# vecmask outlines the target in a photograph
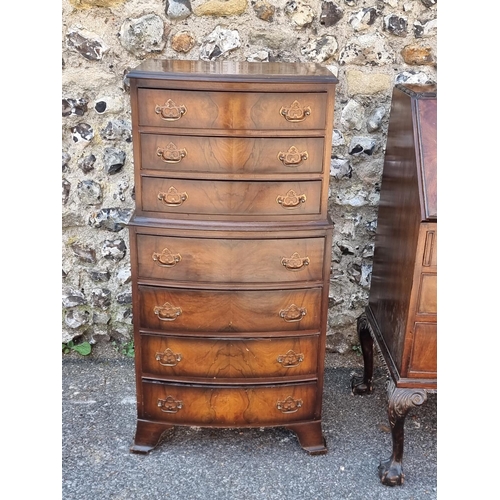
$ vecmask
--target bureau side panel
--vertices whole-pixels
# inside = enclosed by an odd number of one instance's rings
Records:
[[[420,221],[420,210],[416,159],[410,97],[395,88],[393,96],[382,182],[377,226],[369,304],[387,351],[399,373],[401,369],[410,302]]]

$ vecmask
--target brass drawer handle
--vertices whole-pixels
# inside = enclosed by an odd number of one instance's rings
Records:
[[[296,353],[292,350],[288,350],[286,354],[277,356],[277,362],[283,365],[284,368],[292,368],[298,366],[304,359],[303,353]]]
[[[297,195],[294,190],[290,190],[283,196],[279,195],[276,199],[277,203],[281,205],[285,209],[293,209],[298,207],[301,203],[305,203],[307,199],[305,194]]]
[[[179,163],[182,159],[186,157],[187,153],[185,148],[179,149],[172,141],[164,148],[158,147],[156,154],[160,157],[162,161],[166,163],[173,164]]]
[[[182,355],[179,353],[174,353],[170,348],[166,348],[164,352],[157,352],[155,356],[155,360],[157,360],[160,365],[170,367],[176,366],[182,359]]]
[[[283,401],[277,401],[277,409],[281,411],[283,413],[294,413],[298,411],[298,409],[302,407],[303,402],[301,399],[295,400],[291,397],[293,396],[289,396]]]
[[[282,258],[281,263],[285,268],[291,271],[297,271],[310,264],[310,260],[308,256],[303,258],[296,252],[289,258]]]
[[[292,304],[286,309],[280,310],[279,315],[284,321],[289,322],[297,322],[301,321],[307,312],[305,308],[301,308],[294,304]]]
[[[166,194],[162,192],[158,193],[158,200],[162,201],[168,206],[179,206],[183,204],[187,200],[188,196],[186,192],[179,193],[176,188],[172,186],[168,190]]]
[[[294,167],[300,165],[304,161],[308,159],[308,152],[306,151],[300,153],[298,149],[292,145],[286,153],[280,151],[278,154],[278,159],[282,162],[284,166],[289,167]]]
[[[157,404],[161,411],[167,413],[176,413],[183,407],[183,403],[181,400],[177,400],[172,396],[167,396],[167,399],[158,399]]]
[[[163,267],[172,267],[182,260],[181,255],[179,254],[173,254],[168,248],[164,248],[161,253],[153,253],[152,258],[158,266]]]
[[[155,306],[154,313],[160,320],[165,321],[172,321],[176,320],[178,316],[182,315],[182,308],[174,306],[167,301],[163,306]]]
[[[187,112],[187,108],[183,105],[177,106],[172,99],[168,99],[163,106],[157,105],[155,107],[155,113],[160,115],[163,120],[168,121],[175,121],[180,119]]]
[[[293,123],[300,122],[304,121],[311,113],[311,107],[301,107],[300,103],[295,99],[289,108],[282,107],[280,110],[280,114],[288,121]]]

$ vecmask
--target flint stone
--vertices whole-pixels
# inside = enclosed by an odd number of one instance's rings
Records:
[[[103,271],[97,270],[88,270],[87,272],[90,278],[95,282],[105,282],[109,281],[110,277],[110,274],[108,270]]]
[[[74,142],[77,143],[85,142],[86,143],[90,142],[94,136],[94,132],[92,127],[87,123],[80,123],[71,128],[72,136]]]
[[[200,58],[203,60],[215,60],[224,54],[241,46],[238,30],[230,30],[224,29],[219,26],[217,26],[213,31],[204,38],[200,52]]]
[[[397,74],[395,81],[395,84],[409,84],[426,85],[435,83],[435,81],[424,72],[405,72],[407,71]]]
[[[375,22],[377,18],[377,10],[371,6],[370,8],[366,8],[357,13],[353,14],[350,19],[349,23],[355,31],[365,31],[371,27]]]
[[[437,22],[436,18],[431,20],[423,23],[419,21],[415,21],[413,26],[414,34],[415,38],[423,38],[433,36],[435,36],[437,32]]]
[[[68,289],[63,293],[62,302],[62,307],[72,307],[86,304],[87,302],[83,293],[78,290],[72,289]]]
[[[364,248],[361,255],[364,258],[370,258],[374,256],[374,243],[368,243]]]
[[[95,111],[99,114],[110,113],[117,113],[123,111],[123,100],[115,96],[101,96],[95,100],[94,107]]]
[[[352,178],[352,168],[349,162],[349,160],[341,158],[332,158],[330,164],[330,175],[334,178],[338,180],[345,178]]]
[[[66,311],[65,317],[65,323],[69,328],[73,329],[77,329],[83,326],[88,324],[90,320],[90,313],[87,311],[81,311],[72,309],[68,311]]]
[[[411,65],[433,65],[435,61],[434,60],[431,47],[423,47],[416,45],[410,45],[405,47],[404,47],[401,53],[406,64]]]
[[[126,267],[128,268],[121,268],[118,270],[116,275],[118,280],[121,285],[123,285],[127,284],[131,282],[131,271],[130,267]]]
[[[429,8],[437,4],[437,0],[421,0],[422,4],[426,7]]]
[[[111,318],[110,314],[103,311],[94,310],[92,313],[92,323],[95,325],[106,325],[110,323]],[[93,338],[97,334],[94,330]]]
[[[67,179],[63,179],[62,182],[62,203],[65,204],[67,203],[69,197],[71,185],[69,181]]]
[[[361,272],[359,280],[359,284],[364,288],[369,289],[371,280],[372,270],[372,266],[364,263],[361,266]]]
[[[360,130],[365,120],[364,107],[356,101],[351,99],[348,102],[343,109],[341,113],[341,124],[347,129],[351,129]]]
[[[97,35],[86,30],[79,30],[75,28],[70,28],[66,36],[67,47],[71,50],[75,51],[88,60],[95,61],[101,60],[105,52],[109,49]]]
[[[116,298],[118,304],[132,304],[132,294],[129,292],[125,292],[117,295]]]
[[[316,62],[320,63],[332,57],[336,53],[338,46],[336,38],[330,35],[324,35],[319,37],[310,38],[305,46],[301,48],[301,54],[306,56]]]
[[[343,135],[341,131],[338,129],[333,129],[332,136],[332,146],[335,147],[340,146],[345,144],[345,140]]]
[[[123,239],[119,239],[115,240],[106,240],[102,247],[102,253],[104,258],[117,262],[121,260],[125,257],[127,248]]]
[[[338,23],[343,16],[343,11],[338,6],[331,2],[323,1],[321,5],[320,24],[324,25],[325,27],[329,27],[334,25]]]
[[[97,262],[96,258],[96,254],[94,249],[81,245],[74,243],[70,247],[74,253],[81,261],[89,263],[95,263]]]
[[[94,289],[92,291],[90,300],[93,307],[96,307],[104,310],[108,309],[111,304],[111,291],[108,289]]]
[[[379,129],[381,125],[383,119],[386,113],[386,111],[384,107],[377,107],[370,116],[367,121],[367,129],[369,132],[373,132]]]
[[[62,154],[62,171],[63,173],[68,171],[69,169],[69,163],[71,159],[71,157],[68,152],[63,151]]]
[[[178,52],[186,53],[190,51],[194,47],[195,43],[195,39],[192,33],[186,32],[181,32],[176,34],[171,37],[171,43],[172,49]]]
[[[176,20],[180,20],[185,19],[191,15],[192,11],[190,0],[166,0],[166,8],[165,12],[167,16],[171,19]]]
[[[391,14],[384,17],[384,29],[395,36],[404,37],[407,35],[407,19],[400,17],[395,14]]]
[[[193,10],[197,16],[212,16],[216,17],[235,16],[243,14],[247,7],[247,0],[209,0]]]
[[[126,155],[124,151],[113,148],[104,148],[103,161],[106,172],[110,175],[116,174],[118,172],[123,168],[126,159]]]
[[[154,14],[149,14],[135,19],[126,19],[122,25],[120,31],[120,42],[125,49],[138,57],[142,57],[150,53],[160,52],[164,49],[165,45],[164,37],[165,33],[165,28],[163,20],[158,16]]]
[[[67,98],[62,100],[62,117],[73,116],[83,116],[88,109],[87,104],[88,106],[88,100],[84,98],[72,99],[74,98]]]
[[[308,26],[313,22],[314,18],[314,11],[312,7],[306,3],[299,0],[290,0],[285,4],[284,11],[291,19],[293,25],[298,29],[304,28]]]
[[[269,54],[266,50],[261,50],[247,57],[247,61],[252,62],[268,62],[269,60]]]
[[[362,137],[357,136],[352,138],[349,148],[349,154],[356,156],[363,154],[371,156],[375,150],[376,145],[376,141],[372,138]]]
[[[124,228],[130,219],[133,211],[132,209],[106,208],[90,215],[89,220],[89,226],[96,228],[101,228],[113,232],[119,232]]]
[[[392,53],[388,51],[385,45],[385,38],[377,33],[360,36],[349,42],[341,51],[339,57],[340,64],[372,65],[372,66],[389,64],[393,62],[394,57]]]
[[[77,192],[80,200],[83,204],[88,206],[100,204],[102,201],[102,189],[99,183],[92,180],[85,180],[79,182],[77,186]]]
[[[104,129],[102,129],[100,133],[102,138],[106,140],[117,140],[124,141],[128,143],[132,142],[132,128],[130,122],[122,119],[115,120],[109,121]]]
[[[88,173],[92,171],[94,168],[94,164],[96,160],[96,157],[92,154],[86,156],[78,161],[78,166],[84,173]]]
[[[270,4],[267,0],[257,0],[253,5],[254,12],[259,19],[269,22],[272,22],[274,19],[275,10],[276,10],[275,6]]]

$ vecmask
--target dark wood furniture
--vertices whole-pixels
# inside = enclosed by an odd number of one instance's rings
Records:
[[[133,452],[147,453],[157,445],[164,431],[175,426],[226,427],[252,427],[285,426],[296,433],[302,447],[313,455],[327,452],[321,428],[322,391],[332,232],[333,226],[327,215],[329,172],[336,77],[317,64],[254,63],[148,60],[130,73],[135,175],[136,210],[129,224],[132,269],[138,417]]]
[[[364,377],[353,377],[352,388],[355,394],[371,393],[373,389],[373,353],[374,341],[388,369],[389,375],[388,394],[389,398],[388,411],[393,443],[392,457],[379,465],[379,473],[382,483],[389,485],[402,484],[404,477],[402,466],[405,418],[409,410],[427,401],[427,391],[437,391],[437,185],[436,181],[437,103],[437,89],[433,86],[407,86],[397,85],[393,92],[379,208],[369,303],[364,314],[358,320],[358,331],[364,359]]]

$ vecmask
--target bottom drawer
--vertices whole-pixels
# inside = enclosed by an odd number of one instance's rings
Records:
[[[232,426],[280,425],[286,423],[313,419],[318,417],[315,413],[318,387],[316,383],[263,386],[254,386],[241,388],[210,386],[192,386],[143,381],[144,418],[152,420],[168,422],[174,424],[202,426],[214,425],[219,427]]]

